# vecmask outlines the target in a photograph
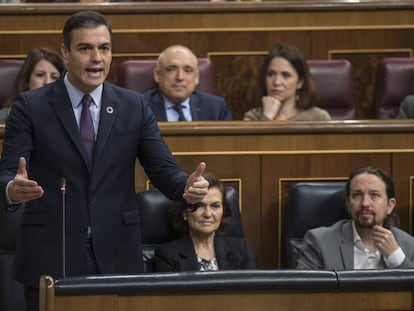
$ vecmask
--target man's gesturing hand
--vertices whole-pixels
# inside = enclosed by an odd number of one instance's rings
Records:
[[[206,169],[206,163],[201,161],[195,172],[192,173],[187,180],[187,181],[183,196],[188,203],[193,204],[201,201],[208,192],[209,183],[204,179],[203,175]]]
[[[9,199],[13,202],[25,202],[37,199],[43,196],[44,192],[41,186],[38,185],[36,181],[28,179],[28,175],[26,169],[26,162],[24,157],[20,157],[19,162],[17,173],[15,177],[9,185],[8,189],[8,193]]]

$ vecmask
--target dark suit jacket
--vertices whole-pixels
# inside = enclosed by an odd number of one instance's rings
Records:
[[[192,241],[189,235],[186,235],[179,239],[159,245],[155,248],[155,255],[154,259],[155,263],[155,269],[157,272],[168,271],[199,271],[196,255]],[[255,267],[253,255],[246,239],[227,237],[217,237],[216,235],[214,242],[217,262],[220,270],[247,269],[254,269]]]
[[[85,274],[85,246],[88,226],[92,227],[93,246],[101,274],[143,272],[142,253],[140,247],[140,222],[135,195],[135,162],[137,157],[154,185],[172,199],[181,200],[187,176],[177,165],[168,147],[161,138],[153,113],[142,101],[142,97],[136,92],[124,89],[105,82],[103,86],[102,104],[99,128],[95,145],[94,161],[92,166],[88,163],[86,153],[81,142],[78,127],[62,77],[56,82],[39,89],[25,92],[18,96],[9,116],[6,126],[3,151],[0,163],[0,197],[4,203],[6,184],[15,177],[17,170],[19,156],[26,157],[29,178],[38,182],[45,191],[43,198],[27,202],[22,219],[20,242],[17,246],[16,265],[16,279],[24,284],[37,287],[41,273],[62,277],[62,195],[60,189],[61,179],[66,178],[66,276]]]
[[[195,91],[190,97],[190,104],[192,119],[194,121],[205,121],[228,120],[232,120],[232,116],[226,105],[225,100],[221,97],[198,91]],[[160,90],[157,88],[149,91],[143,94],[144,101],[147,103],[154,113],[157,121],[167,121],[167,118],[163,98]]]
[[[414,95],[408,95],[410,96],[406,96],[403,101],[400,105],[399,114],[397,115],[397,119],[401,119],[414,118]]]
[[[305,235],[302,248],[298,258],[297,269],[324,269],[335,270],[354,269],[354,240],[351,220],[342,220],[329,227],[321,227],[310,230]],[[414,268],[414,237],[403,231],[395,227],[390,228],[397,242],[407,257],[398,268]]]

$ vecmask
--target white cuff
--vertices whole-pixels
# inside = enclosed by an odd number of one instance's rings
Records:
[[[9,181],[6,187],[6,194],[5,192],[6,196],[7,204],[12,205],[16,204],[20,204],[23,202],[17,201],[19,202],[13,201],[12,201],[9,195],[9,187],[13,181],[12,179],[11,181]]]
[[[390,268],[395,268],[401,265],[405,259],[406,257],[400,246],[396,251],[393,252],[390,256],[386,257],[384,255],[384,260],[387,267]]]

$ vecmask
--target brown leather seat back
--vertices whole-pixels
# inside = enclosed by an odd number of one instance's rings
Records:
[[[401,103],[407,95],[414,94],[414,58],[384,58],[378,65],[376,73],[376,78],[374,90],[374,104],[376,116],[377,119],[393,119],[398,115],[399,109]]]
[[[307,62],[313,79],[315,83],[316,90],[320,100],[320,107],[328,111],[332,119],[340,120],[355,119],[356,115],[357,100],[356,91],[353,83],[351,63],[347,60],[308,60]]]
[[[117,71],[117,85],[143,93],[151,89],[157,87],[153,77],[153,72],[158,60],[127,60],[120,64]],[[200,76],[197,90],[215,94],[215,75],[213,65],[208,58],[198,58],[198,64]]]
[[[4,103],[9,97],[13,95],[17,77],[19,72],[20,71],[24,61],[23,60],[5,59],[0,59],[0,86],[1,84],[0,91],[0,107],[2,107]]]

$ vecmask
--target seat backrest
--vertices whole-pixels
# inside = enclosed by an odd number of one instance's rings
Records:
[[[157,86],[152,75],[157,63],[157,60],[127,60],[120,64],[117,71],[117,85],[143,93]],[[199,83],[196,89],[202,91],[215,94],[215,75],[212,62],[207,58],[198,58],[199,76]]]
[[[316,91],[320,100],[319,108],[320,107],[328,111],[332,119],[337,120],[355,119],[356,115],[357,99],[355,87],[353,83],[351,63],[347,60],[308,60],[307,62],[313,79],[315,83]]]
[[[154,251],[157,244],[161,244],[169,241],[175,238],[175,235],[169,223],[169,209],[171,201],[159,191],[155,189],[151,189],[137,194],[137,201],[141,222],[141,236],[143,252],[143,256],[146,272],[154,272],[153,261]],[[229,203],[232,213],[231,222],[226,234],[227,236],[236,237],[243,237],[244,235],[239,205],[239,199],[237,190],[230,186],[226,186],[226,198]]]
[[[406,96],[414,94],[414,58],[394,57],[392,58],[384,58],[378,65],[376,73],[376,78],[374,90],[374,103],[376,118],[379,119],[393,119],[398,115],[400,104]]]
[[[2,107],[5,102],[9,97],[13,95],[16,82],[18,74],[22,67],[24,60],[4,59],[0,59],[0,86],[1,84],[0,91],[0,107]]]
[[[329,226],[342,219],[349,219],[345,201],[345,182],[341,181],[323,181],[319,182],[301,182],[294,184],[289,193],[289,197],[284,224],[283,237],[284,248],[286,256],[286,261],[282,264],[288,268],[295,268],[297,257],[301,247],[303,237],[308,230],[322,226]]]

